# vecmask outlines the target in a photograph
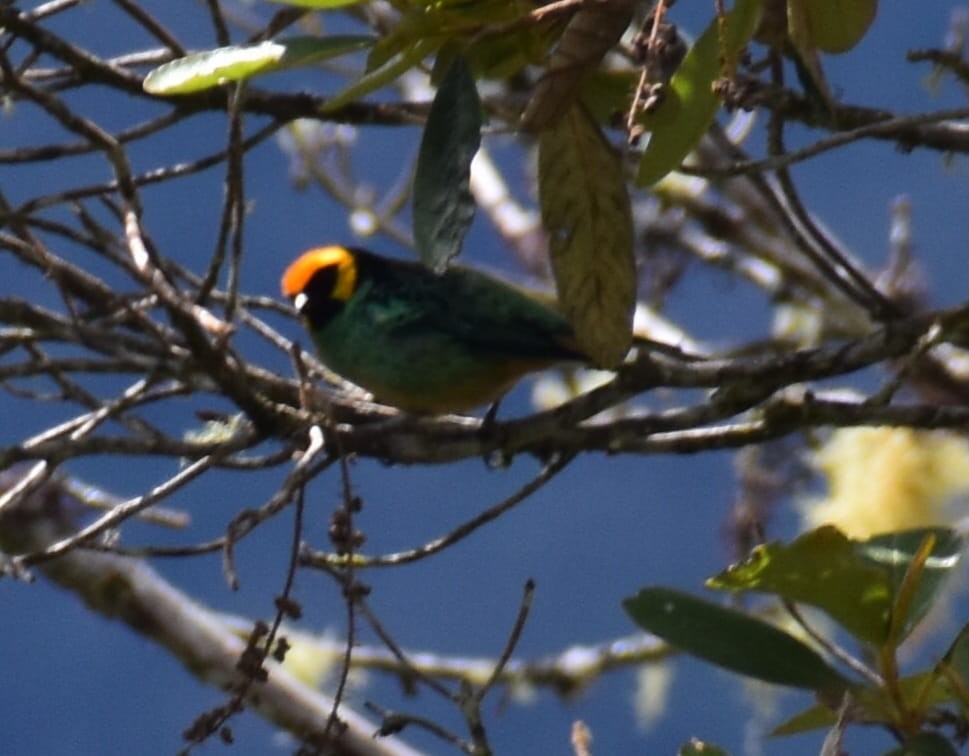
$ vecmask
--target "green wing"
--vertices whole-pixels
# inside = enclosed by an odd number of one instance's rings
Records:
[[[406,338],[446,336],[500,356],[554,360],[587,360],[575,343],[573,331],[563,316],[502,281],[474,270],[455,267],[437,277],[429,277],[425,271],[409,267],[395,269],[394,282],[376,281],[368,299],[372,318]]]

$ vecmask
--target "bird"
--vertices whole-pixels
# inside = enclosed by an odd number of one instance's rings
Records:
[[[321,361],[336,373],[370,392],[378,401],[411,413],[430,415],[465,412],[487,404],[494,405],[523,375],[566,363],[589,363],[589,357],[583,352],[566,317],[498,278],[468,267],[451,266],[439,275],[421,263],[385,257],[361,248],[332,245],[309,249],[289,265],[281,279],[282,294],[292,301],[311,336]]]

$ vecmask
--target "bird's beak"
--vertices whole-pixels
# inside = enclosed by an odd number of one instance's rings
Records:
[[[308,298],[306,294],[300,291],[293,299],[293,303],[296,309],[301,313],[308,302]]]

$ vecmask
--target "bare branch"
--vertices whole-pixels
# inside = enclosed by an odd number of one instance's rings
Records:
[[[87,605],[109,617],[121,619],[137,632],[163,645],[200,679],[219,688],[235,686],[244,678],[236,666],[245,644],[220,618],[174,587],[143,562],[129,557],[75,550],[44,563],[43,572],[58,585],[83,597]],[[320,725],[333,705],[331,698],[302,684],[281,666],[273,665],[267,680],[248,692],[245,704],[298,738],[322,737]],[[82,535],[70,533],[70,517],[63,493],[54,486],[47,486],[0,518],[0,543],[5,550],[13,548],[45,553]],[[336,753],[394,756],[415,756],[419,753],[393,737],[373,739],[377,726],[343,706],[340,715],[347,727],[326,740]]]

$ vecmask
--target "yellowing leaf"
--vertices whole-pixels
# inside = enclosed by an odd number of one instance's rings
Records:
[[[636,285],[631,212],[620,161],[591,118],[580,106],[574,105],[561,120],[541,134],[539,145],[539,184],[543,223],[548,234],[551,260],[561,306],[572,324],[581,347],[600,367],[614,367],[622,361],[631,344]]]
[[[788,0],[788,10],[789,16],[794,12],[806,22],[808,28],[810,41],[814,47],[824,52],[835,53],[845,52],[858,44],[865,34],[873,21],[877,11],[877,0]]]

